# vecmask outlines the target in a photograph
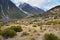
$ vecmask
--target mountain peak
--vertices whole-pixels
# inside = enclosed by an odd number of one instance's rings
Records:
[[[31,7],[32,6],[27,3],[20,3],[19,7],[22,8],[26,6],[27,6]]]
[[[41,9],[30,5],[31,4],[25,3],[21,3],[19,6],[19,8],[28,13],[29,14],[34,14],[32,15],[36,14],[39,14],[44,12],[45,11]]]

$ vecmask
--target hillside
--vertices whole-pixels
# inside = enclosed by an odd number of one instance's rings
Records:
[[[60,5],[59,5],[55,7],[54,7],[43,14],[47,15],[45,16],[55,17],[60,18]]]
[[[37,15],[45,12],[45,11],[37,7],[32,6],[27,3],[21,3],[19,6],[19,8],[26,12],[28,15]]]
[[[56,6],[47,11],[43,13],[38,15],[34,15],[30,17],[27,18],[33,18],[31,17],[36,18],[36,17],[47,18],[51,17],[56,18],[60,18],[60,5]]]
[[[9,0],[0,0],[0,20],[4,21],[7,20],[7,21],[11,19],[18,19],[23,18],[27,16],[27,14],[26,14],[19,9],[14,3]]]

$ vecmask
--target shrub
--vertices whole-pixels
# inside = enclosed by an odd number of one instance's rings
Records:
[[[23,32],[21,36],[26,36],[30,34],[26,32]]]
[[[49,34],[45,34],[44,36],[44,40],[59,40],[57,36],[51,33]]]
[[[37,32],[37,30],[32,31],[35,32]]]
[[[2,32],[0,29],[0,34],[1,36]]]
[[[36,24],[39,26],[40,26],[44,25],[41,23]]]
[[[30,24],[33,24],[33,22],[30,22]]]
[[[59,17],[55,16],[54,15],[54,19],[57,19]]]
[[[37,27],[37,25],[35,24],[33,24],[33,27]]]
[[[9,28],[17,32],[21,32],[22,30],[21,26],[11,26],[11,28]]]
[[[55,25],[56,24],[60,24],[60,21],[50,21],[52,22],[47,22],[46,25],[51,25],[51,24]]]
[[[35,22],[37,22],[37,20],[32,21]]]
[[[31,40],[35,40],[35,38],[31,38]]]
[[[58,24],[60,24],[60,21],[58,21]]]
[[[51,22],[47,22],[46,25],[51,25]]]
[[[0,26],[4,26],[4,24],[0,24]]]
[[[13,30],[9,29],[5,29],[2,33],[2,36],[5,38],[9,38],[10,36],[10,38],[15,36],[16,34],[17,33]]]
[[[41,25],[40,29],[42,30],[43,29]]]
[[[26,26],[28,26],[28,23],[25,23]]]

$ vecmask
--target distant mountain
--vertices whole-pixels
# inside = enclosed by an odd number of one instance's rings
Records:
[[[5,20],[9,19],[9,18],[13,19],[18,18],[16,19],[21,18],[27,17],[25,16],[28,15],[23,12],[17,7],[16,6],[14,3],[9,0],[0,0],[0,19]]]
[[[39,8],[35,7],[34,7],[26,3],[21,3],[19,6],[19,8],[26,12],[28,14],[36,14],[36,15],[40,14],[44,12],[45,11]]]
[[[60,5],[59,5],[57,6],[56,6],[47,11],[43,13],[38,15],[32,16],[29,18],[33,17],[35,18],[38,17],[47,18],[52,17],[56,18],[60,18]]]

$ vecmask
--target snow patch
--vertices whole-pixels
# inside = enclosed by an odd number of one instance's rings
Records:
[[[20,10],[26,14],[27,14],[29,13],[25,11],[20,8]]]

